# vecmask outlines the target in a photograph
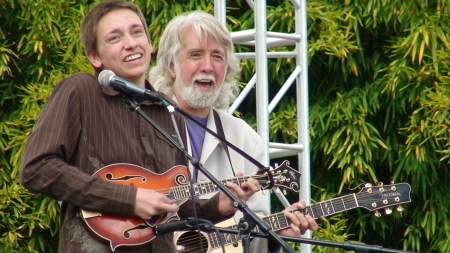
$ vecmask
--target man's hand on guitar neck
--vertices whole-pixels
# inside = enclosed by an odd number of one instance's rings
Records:
[[[285,212],[286,217],[290,218],[291,222],[290,228],[288,228],[278,231],[278,234],[285,236],[289,236],[298,237],[304,234],[308,229],[314,231],[318,229],[318,226],[315,220],[309,215],[305,215],[299,211],[293,212]],[[304,200],[300,200],[299,202],[293,204],[289,207],[287,207],[284,211],[296,209],[301,210],[305,208],[306,204]]]
[[[165,195],[150,189],[142,188],[137,189],[136,201],[134,211],[134,215],[135,215],[145,220],[152,218],[152,216],[163,214],[169,212],[177,212],[179,208],[177,204],[168,198]]]
[[[227,182],[226,185],[233,193],[236,196],[246,202],[254,193],[260,190],[260,185],[257,179],[249,178],[240,186],[236,184],[231,182]],[[224,193],[220,191],[219,195],[219,199],[218,210],[222,215],[227,216],[239,210],[234,207],[231,199]],[[236,174],[236,177],[242,177],[244,174],[240,172]]]

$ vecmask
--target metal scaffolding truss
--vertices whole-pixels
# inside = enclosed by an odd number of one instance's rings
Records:
[[[233,113],[251,91],[256,91],[256,101],[257,132],[261,137],[264,145],[266,165],[270,164],[270,159],[292,156],[298,156],[299,171],[303,174],[300,180],[301,188],[299,197],[310,204],[310,157],[309,134],[308,90],[307,63],[307,29],[306,0],[291,0],[295,11],[295,33],[287,33],[267,31],[266,2],[261,0],[246,0],[249,7],[254,11],[255,25],[254,29],[242,31],[231,31],[234,44],[254,46],[256,52],[244,53],[237,53],[238,58],[255,59],[255,75],[250,79],[241,93],[229,110],[229,113]],[[269,142],[269,115],[279,103],[288,90],[292,86],[296,87],[298,143],[292,144]],[[271,101],[269,103],[268,86],[268,58],[287,58],[295,58],[296,67]],[[214,14],[222,23],[226,25],[226,0],[214,0]],[[285,207],[290,205],[286,198],[275,188],[275,193]],[[291,51],[276,51],[276,47],[294,45],[295,49]],[[311,244],[301,244],[301,253],[311,252]],[[309,230],[303,237],[312,238]],[[273,49],[270,53],[267,49]]]

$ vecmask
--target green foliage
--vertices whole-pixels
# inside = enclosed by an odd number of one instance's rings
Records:
[[[449,64],[450,7],[447,1],[375,0],[307,0],[308,29],[310,129],[313,185],[321,186],[312,190],[314,200],[321,201],[346,194],[363,182],[388,182],[392,180],[411,183],[411,204],[404,205],[404,211],[376,218],[364,209],[356,209],[330,217],[322,222],[320,230],[314,233],[314,238],[338,241],[355,241],[387,247],[425,252],[450,252],[449,197],[450,126],[449,113],[450,109]],[[76,72],[91,72],[91,66],[84,56],[78,37],[81,19],[97,0],[36,0],[28,1],[2,0],[0,4],[0,86],[2,92],[0,99],[0,217],[0,248],[6,252],[57,252],[57,241],[59,230],[59,203],[44,196],[31,194],[22,187],[18,179],[20,160],[26,140],[42,107],[56,83],[66,75]],[[212,1],[135,0],[146,16],[156,50],[159,37],[170,18],[183,12],[200,9],[213,13]],[[271,141],[293,143],[297,141],[295,92],[293,87],[288,95],[270,115]],[[277,32],[294,32],[294,10],[290,0],[268,0],[267,18],[269,30]],[[227,1],[227,26],[233,31],[252,29],[254,25],[253,11],[247,7],[244,0]],[[294,59],[284,58],[269,60],[269,91],[272,97],[296,66]],[[250,97],[238,113],[254,126],[254,106],[256,98]],[[242,60],[242,82],[246,82],[253,76],[255,64],[252,59]],[[336,252],[339,250],[315,247],[313,252]],[[244,46],[236,46],[237,52],[248,52],[254,49]],[[291,51],[292,46],[269,49]],[[288,195],[290,200],[295,201],[295,195]]]

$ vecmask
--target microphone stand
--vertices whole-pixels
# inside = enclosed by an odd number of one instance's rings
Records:
[[[248,253],[248,246],[250,243],[250,231],[255,227],[253,226],[258,225],[262,231],[269,235],[270,238],[275,241],[287,252],[295,253],[295,250],[290,245],[285,242],[272,230],[270,226],[266,223],[253,212],[250,210],[245,202],[238,198],[224,185],[219,182],[212,174],[207,171],[197,158],[192,157],[180,144],[173,140],[171,136],[157,125],[152,119],[141,110],[139,104],[136,102],[131,94],[127,92],[122,92],[124,100],[127,105],[132,111],[136,112],[141,116],[159,132],[170,142],[180,150],[191,161],[193,165],[197,165],[197,168],[212,182],[233,201],[233,206],[241,211],[244,215],[245,219],[239,222],[239,226],[242,230],[244,251]],[[163,105],[170,104],[166,101],[162,100]]]

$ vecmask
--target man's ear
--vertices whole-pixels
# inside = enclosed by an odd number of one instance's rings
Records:
[[[169,70],[172,78],[175,79],[176,77],[176,73],[174,69],[174,65],[172,62],[170,65],[170,69]]]
[[[88,52],[87,57],[91,63],[95,68],[101,68],[103,65],[99,57],[94,53],[89,53]]]

